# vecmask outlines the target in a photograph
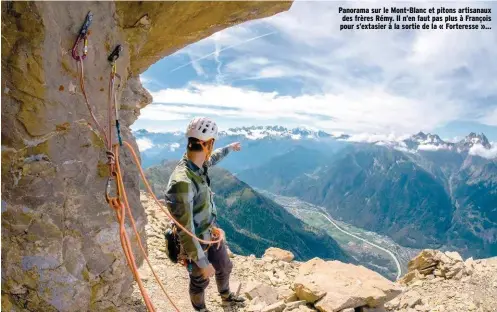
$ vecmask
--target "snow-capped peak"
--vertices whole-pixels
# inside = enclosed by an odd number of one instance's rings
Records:
[[[456,144],[459,149],[466,150],[468,150],[474,146],[476,145],[480,145],[487,149],[491,149],[491,145],[489,142],[487,138],[483,133],[479,134],[477,134],[473,132],[472,132],[462,140]]]
[[[312,130],[305,127],[301,127],[290,129],[280,126],[254,126],[248,127],[231,128],[225,131],[220,131],[220,136],[243,136],[249,139],[255,140],[269,137],[272,138],[289,138],[294,140],[307,139],[318,139],[332,136],[327,133],[322,131],[316,130]]]
[[[447,143],[443,141],[438,135],[434,134],[429,134],[431,133],[426,134],[422,132],[420,132],[417,134],[412,136],[411,139],[412,140],[420,144],[424,144],[439,145]]]
[[[403,141],[408,149],[416,151],[427,151],[450,150],[454,150],[454,143],[446,142],[439,137],[439,136],[435,134],[420,132],[416,134]]]
[[[401,136],[364,133],[362,134],[347,134],[335,132],[331,134],[320,130],[303,127],[288,128],[275,125],[277,126],[256,126],[232,128],[219,133],[220,137],[228,138],[228,140],[278,140],[282,139],[287,140],[318,141],[324,142],[327,139],[352,143],[367,144],[373,144],[395,149],[406,152],[413,153],[422,153],[440,151],[447,151],[461,153],[467,153],[471,155],[494,155],[497,148],[496,144],[491,144],[483,133],[477,134],[473,132],[468,135],[462,140],[455,142],[444,141],[436,134],[420,132],[414,135],[403,135]],[[171,148],[172,151],[177,148],[177,144],[184,141],[184,132],[180,131],[173,131],[158,133],[141,129],[132,132],[140,142],[142,150],[153,150],[152,146],[159,148]]]

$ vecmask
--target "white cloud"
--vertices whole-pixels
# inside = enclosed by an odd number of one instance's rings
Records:
[[[148,75],[141,74],[139,77],[140,81],[145,88],[156,87],[160,88],[164,88],[164,85],[160,82],[157,80],[153,78]]]
[[[489,159],[497,158],[497,145],[493,144],[491,148],[487,149],[480,144],[476,144],[471,147],[468,154],[478,156]]]
[[[140,82],[143,84],[145,84],[149,82],[150,82],[150,78],[147,77],[143,75],[140,75],[139,78],[140,78]]]
[[[428,151],[449,150],[449,147],[445,145],[423,144],[421,145],[419,145],[417,149],[419,150]]]
[[[270,63],[270,62],[267,58],[261,57],[255,57],[248,59],[253,63],[259,65],[266,65]]]
[[[180,147],[180,144],[178,143],[172,143],[170,146],[170,151],[174,152],[174,151]]]
[[[400,142],[408,137],[408,135],[397,135],[393,133],[387,134],[375,134],[365,133],[361,133],[359,134],[351,135],[350,137],[346,139],[346,141],[355,142],[369,143],[373,143],[377,142],[376,145],[389,145],[389,142]],[[402,146],[404,145],[406,144],[402,144]]]
[[[140,119],[145,120],[154,120],[165,121],[182,120],[190,118],[182,112],[183,113],[173,113],[166,110],[163,110],[157,109],[157,105],[149,105],[142,109],[141,108],[140,115]]]
[[[172,104],[160,107],[156,105],[150,105],[143,110],[143,114],[155,120],[168,120],[172,116],[177,119],[180,114],[212,114],[227,117],[239,117],[268,119],[283,118],[305,121],[312,121],[313,125],[323,129],[333,129],[350,133],[372,132],[385,133],[412,133],[418,131],[420,127],[427,128],[434,127],[440,123],[450,121],[455,111],[451,103],[445,102],[429,103],[392,94],[380,89],[367,89],[353,88],[345,89],[339,94],[288,96],[281,96],[274,92],[263,92],[222,85],[211,85],[192,83],[189,87],[181,89],[167,89],[151,93],[155,102]],[[314,114],[333,119],[328,121],[315,121]],[[198,108],[184,107],[178,107],[177,104],[188,104],[198,106]],[[432,113],[434,103],[437,107],[438,114]],[[221,109],[212,109],[211,106],[216,106]],[[160,118],[163,113],[166,118]]]
[[[489,112],[487,113],[479,119],[479,122],[491,126],[497,126],[497,107],[491,112]]]
[[[214,33],[213,37],[215,41],[215,50],[214,57],[215,61],[217,64],[216,69],[217,73],[216,78],[216,82],[219,84],[223,83],[223,75],[221,71],[222,66],[223,64],[220,59],[221,48],[221,44],[219,42],[220,33]]]
[[[403,146],[394,146],[393,148],[396,150],[406,153],[416,154],[415,153],[417,152],[414,150],[408,149],[407,147]]]
[[[274,78],[288,76],[286,75],[285,74],[285,69],[280,67],[275,66],[273,67],[266,67],[262,69],[261,70],[258,75],[259,77],[264,78]]]
[[[214,56],[215,61],[219,63],[219,58],[220,53],[226,50],[234,49],[240,46],[259,39],[275,34],[276,32],[271,32],[260,35],[252,36],[249,38],[244,38],[240,41],[234,40],[238,42],[226,46],[223,48],[219,47],[220,42],[225,36],[222,35],[222,33],[216,33],[205,40],[204,43],[210,40],[214,40],[214,51],[205,54],[187,63],[181,65],[171,70],[171,73],[176,71],[182,68],[192,64],[193,62],[197,62]],[[224,39],[228,42],[233,42],[233,37],[228,36],[228,40]],[[198,46],[205,52],[205,45],[203,44]],[[190,50],[186,50],[186,53],[190,53]],[[176,55],[181,54],[180,52]]]
[[[435,31],[339,31],[341,16],[338,12],[338,6],[351,7],[356,5],[331,1],[298,1],[293,3],[290,11],[268,18],[247,23],[221,31],[175,54],[191,53],[197,61],[211,62],[216,70],[216,85],[192,83],[189,87],[163,90],[153,94],[155,102],[169,103],[168,109],[158,111],[148,106],[154,120],[167,120],[173,116],[188,117],[192,114],[201,113],[230,118],[249,118],[266,119],[285,118],[294,122],[306,122],[321,129],[351,133],[367,132],[388,135],[392,133],[415,133],[421,129],[429,131],[456,120],[475,120],[493,126],[497,125],[497,103],[478,105],[475,97],[497,97],[497,80],[494,75],[497,68],[497,39],[492,32],[455,30]],[[243,87],[230,87],[229,82],[245,80],[249,83],[255,83],[251,79],[296,79],[304,85],[298,90],[313,90],[298,96],[282,96],[275,92],[263,92]],[[360,7],[399,6],[397,2],[363,2]],[[411,3],[402,2],[402,6],[442,6],[434,3]],[[473,2],[450,3],[452,7],[475,7]],[[193,104],[203,108],[181,108],[179,104]],[[332,118],[331,122],[307,115],[312,114]],[[481,6],[497,8],[496,4],[480,2]],[[177,67],[173,71],[183,68],[188,63]],[[210,107],[219,106],[224,109]]]
[[[456,143],[462,140],[463,139],[465,138],[461,136],[454,136],[456,137],[448,138],[443,138],[442,137],[443,141],[451,143]]]
[[[141,139],[137,139],[137,141],[136,141],[140,151],[142,152],[153,147],[154,147],[154,145],[152,141],[150,139],[146,138],[139,138]]]
[[[189,55],[191,64],[195,71],[198,76],[206,76],[205,72],[202,67],[200,63],[200,62],[195,61],[194,56],[190,53],[187,54]]]

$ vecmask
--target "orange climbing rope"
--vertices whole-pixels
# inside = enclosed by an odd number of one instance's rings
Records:
[[[105,196],[109,206],[115,210],[117,220],[119,223],[119,234],[122,247],[128,265],[138,285],[148,311],[152,312],[156,311],[140,277],[133,253],[131,244],[125,226],[126,214],[128,214],[133,230],[136,236],[141,251],[145,259],[161,289],[175,310],[179,312],[180,310],[165,290],[165,286],[161,282],[147,256],[145,248],[144,248],[131,211],[123,181],[123,177],[119,163],[119,146],[123,144],[120,134],[118,115],[114,86],[114,78],[116,74],[115,62],[117,59],[122,48],[118,46],[108,59],[112,64],[111,79],[109,83],[109,92],[108,123],[109,127],[107,136],[97,119],[89,102],[84,83],[84,67],[83,62],[87,54],[89,28],[92,18],[91,12],[89,12],[77,40],[74,45],[72,51],[73,58],[79,63],[80,75],[80,85],[87,107],[100,135],[104,141],[107,151],[106,150],[110,175],[107,181]],[[201,239],[187,229],[177,221],[161,203],[154,194],[146,178],[137,155],[131,144],[125,141],[124,144],[132,154],[135,164],[139,170],[142,179],[148,191],[162,211],[182,230],[193,238],[204,244],[220,244],[224,237],[223,233],[218,229],[214,227],[212,233],[215,240],[205,240]],[[119,144],[112,145],[112,107],[114,103],[115,119]],[[76,51],[78,44],[82,39],[84,42],[84,51],[83,56],[79,56]],[[116,189],[116,196],[110,196],[110,188],[112,179],[114,180]],[[120,200],[123,199],[124,203]]]
[[[116,189],[117,197],[109,197],[106,191],[106,199],[110,206],[115,210],[117,219],[120,226],[119,231],[120,239],[123,251],[128,265],[138,285],[148,311],[152,312],[156,311],[146,290],[141,280],[133,253],[130,241],[125,228],[126,211],[128,212],[131,222],[144,256],[150,267],[151,265],[145,252],[138,233],[126,196],[119,164],[119,154],[116,146],[115,152],[111,152],[107,151],[109,169],[111,175],[106,184],[107,192],[110,187],[110,182],[113,176],[116,182]],[[80,84],[84,98],[93,120],[97,127],[100,136],[102,136],[106,146],[111,144],[111,133],[109,130],[109,138],[105,137],[105,133],[96,119],[89,102],[84,85],[84,72],[83,59],[80,59]],[[168,299],[178,312],[180,311],[165,291],[164,287],[151,267],[155,277],[157,279]],[[122,193],[125,197],[124,206],[120,199]]]
[[[124,200],[124,207],[118,196],[110,199],[109,205],[118,212],[118,219],[121,223],[121,240],[124,236],[125,244],[123,244],[123,249],[126,247],[125,253],[129,262],[131,260],[132,265],[130,267],[139,285],[146,304],[149,311],[155,311],[151,302],[149,303],[151,307],[146,302],[150,300],[144,289],[142,291],[141,281],[133,257],[130,245],[129,240],[124,229],[124,218],[119,216],[123,215],[127,212],[130,218],[132,226],[142,253],[154,276],[167,298],[176,310],[179,311],[179,309],[167,293],[164,286],[157,275],[146,254],[145,248],[144,248],[139,234],[137,230],[127,197],[126,191],[124,187],[119,161],[119,145],[114,145],[114,154],[117,155],[116,160],[116,182],[118,186],[118,193],[121,194]],[[124,208],[127,210],[123,213]]]

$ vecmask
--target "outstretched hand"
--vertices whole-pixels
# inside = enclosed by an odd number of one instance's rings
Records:
[[[231,143],[230,146],[235,151],[240,151],[241,149],[241,143],[239,142],[233,142],[235,143]]]

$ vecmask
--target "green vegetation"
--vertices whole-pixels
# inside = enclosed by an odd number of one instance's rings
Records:
[[[346,148],[329,158],[325,165],[317,163],[315,168],[308,168],[299,176],[282,185],[279,181],[288,173],[282,173],[283,167],[276,161],[271,161],[267,164],[242,173],[241,179],[253,186],[286,196],[294,196],[307,202],[324,207],[333,217],[363,229],[389,236],[400,245],[416,249],[427,248],[443,249],[448,248],[459,251],[464,257],[485,257],[497,255],[497,235],[495,231],[497,227],[497,161],[448,151],[442,151],[412,154],[381,146],[358,144]],[[293,154],[289,153],[278,158],[293,158]],[[262,167],[264,175],[261,180],[257,175]],[[340,241],[340,235],[333,237]],[[295,157],[294,161],[302,161]]]

